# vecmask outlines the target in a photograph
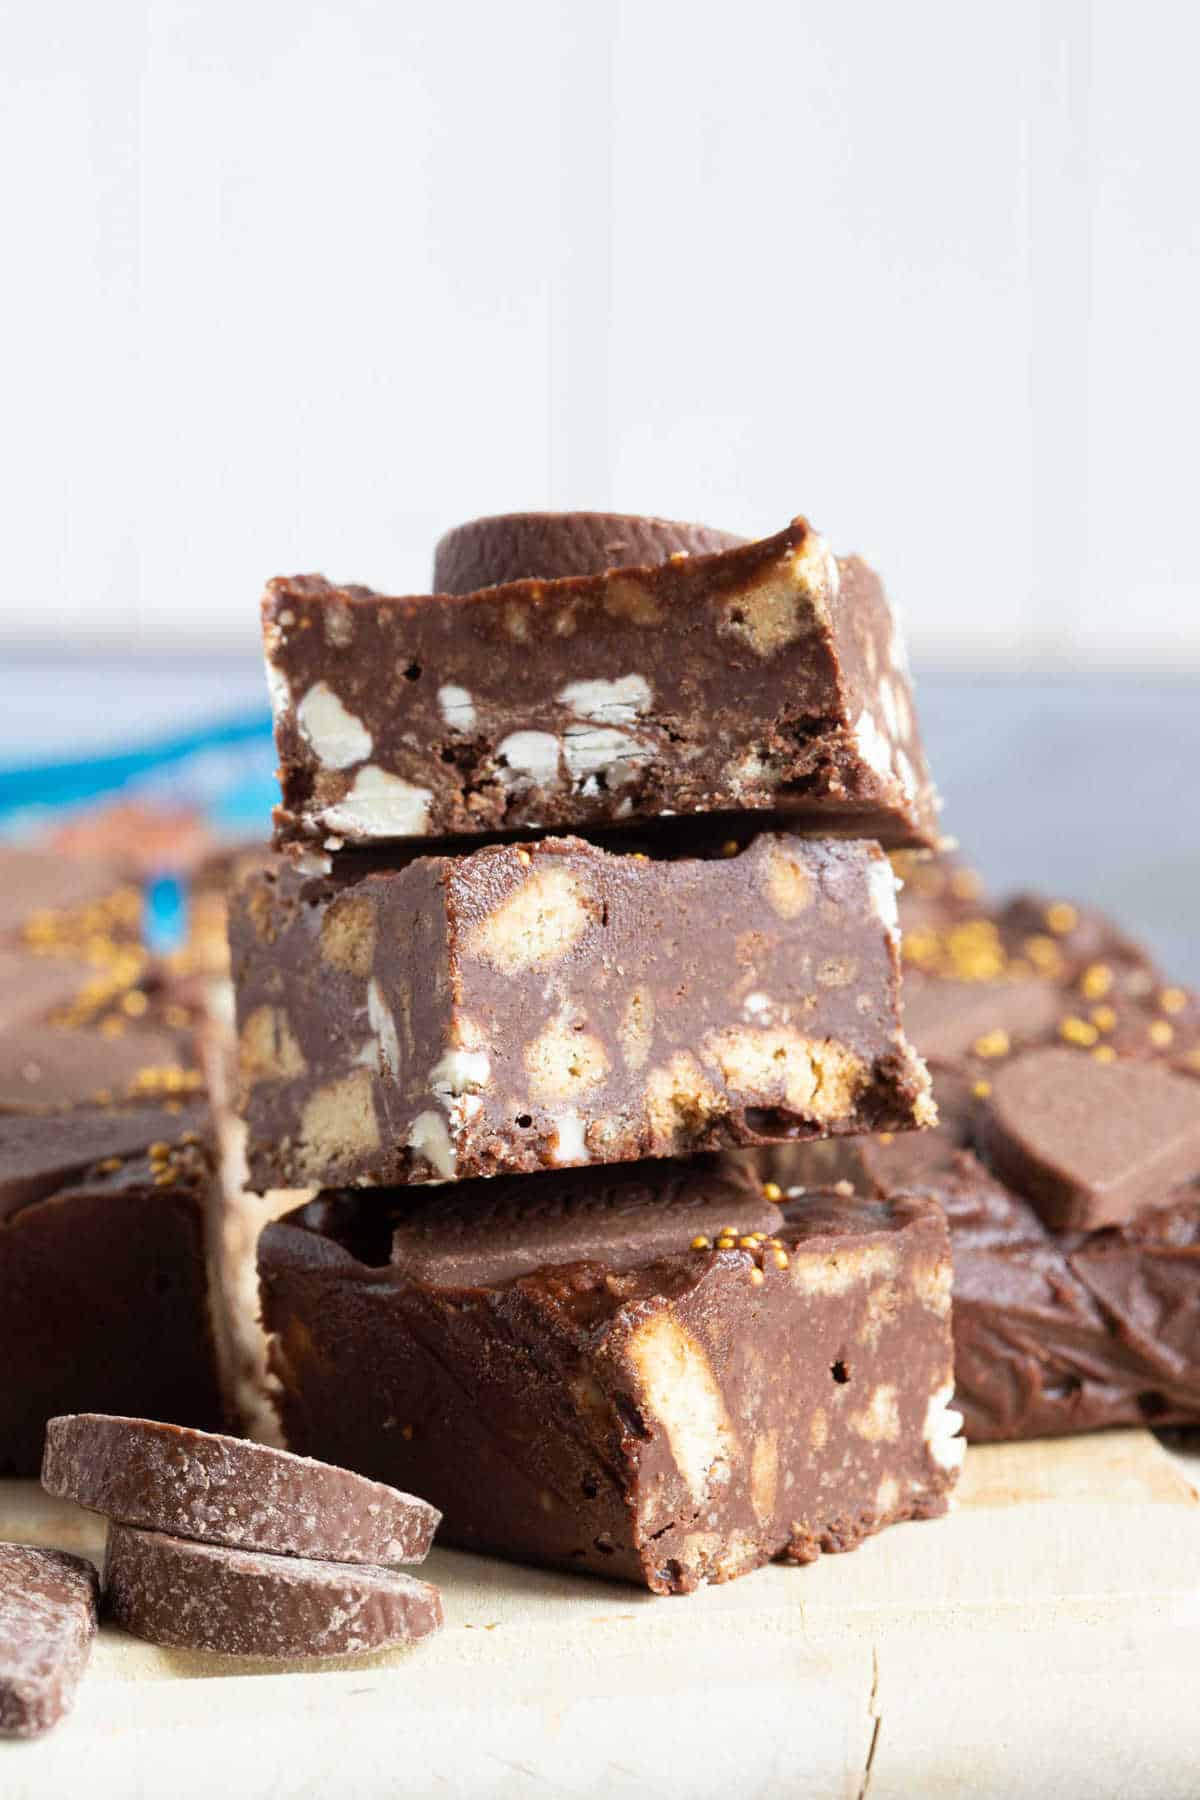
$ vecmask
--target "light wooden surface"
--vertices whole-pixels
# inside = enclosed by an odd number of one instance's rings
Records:
[[[1059,1443],[980,1448],[970,1452],[959,1506],[950,1519],[892,1529],[854,1553],[799,1570],[777,1567],[686,1599],[657,1599],[588,1579],[544,1574],[444,1551],[431,1556],[427,1573],[444,1587],[447,1630],[421,1650],[302,1672],[157,1650],[108,1628],[102,1632],[72,1719],[35,1745],[0,1744],[0,1793],[8,1800],[74,1795],[229,1800],[234,1796],[523,1795],[850,1796],[1034,1796],[1195,1800],[1200,1783],[1200,1510],[1186,1458],[1171,1458],[1147,1433],[1129,1432]],[[104,1525],[26,1483],[0,1484],[0,1535],[100,1554]]]

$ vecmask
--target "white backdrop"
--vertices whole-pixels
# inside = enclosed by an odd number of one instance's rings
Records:
[[[420,590],[438,531],[475,512],[549,504],[651,510],[764,532],[803,509],[836,541],[880,561],[925,660],[1200,663],[1195,501],[1200,268],[1196,83],[1200,8],[1167,0],[908,0],[736,0],[447,0],[435,7],[377,0],[0,0],[0,160],[7,218],[0,318],[5,536],[2,629],[9,639],[252,645],[257,592],[268,573],[319,568],[336,577]]]

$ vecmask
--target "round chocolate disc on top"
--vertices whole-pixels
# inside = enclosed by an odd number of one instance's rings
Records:
[[[114,1524],[110,1527],[105,1568],[107,1616],[133,1634],[159,1645],[245,1656],[294,1659],[354,1655],[416,1642],[438,1630],[443,1622],[440,1592],[429,1584],[396,1570],[331,1563],[236,1550]]]
[[[49,1420],[41,1480],[45,1490],[120,1522],[210,1543],[292,1557],[312,1557],[338,1563],[387,1565],[422,1562],[430,1547],[441,1514],[426,1502],[343,1469],[246,1440],[161,1423],[96,1414],[78,1414]]]
[[[710,527],[646,516],[580,512],[507,514],[481,518],[449,530],[435,549],[433,592],[459,595],[517,580],[543,580],[600,574],[613,569],[654,566],[679,555],[700,556],[735,548],[748,540]]]

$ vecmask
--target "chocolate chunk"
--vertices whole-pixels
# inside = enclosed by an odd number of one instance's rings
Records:
[[[737,855],[664,861],[609,852],[577,839],[489,847],[463,856],[419,857],[397,870],[344,878],[306,877],[287,867],[254,877],[235,900],[231,928],[252,1185],[262,1190],[338,1183],[395,1185],[587,1163],[616,1163],[745,1143],[918,1126],[932,1121],[926,1074],[899,1029],[894,876],[877,846],[764,833]]]
[[[438,1630],[444,1622],[438,1589],[392,1569],[347,1565],[219,1547],[114,1523],[109,1530],[105,1569],[106,1612],[117,1625],[155,1644],[241,1656],[295,1659],[353,1655],[416,1642]]]
[[[2,1543],[0,1547],[0,1736],[33,1737],[50,1729],[70,1711],[78,1682],[86,1666],[97,1624],[98,1586],[96,1573],[90,1562],[64,1552],[22,1544]]]
[[[527,580],[467,593],[392,597],[307,576],[273,581],[263,599],[263,626],[282,786],[275,840],[338,847],[530,829],[582,830],[674,815],[757,811],[831,833],[928,846],[937,840],[937,801],[926,767],[899,628],[878,576],[857,557],[838,559],[804,520],[771,537],[709,555],[553,580]]]
[[[406,1207],[392,1230],[391,1262],[414,1279],[444,1286],[493,1286],[539,1268],[589,1261],[600,1262],[611,1273],[622,1273],[689,1244],[696,1237],[718,1238],[728,1226],[739,1236],[761,1231],[771,1235],[780,1221],[779,1209],[714,1160],[682,1166],[651,1164],[617,1172],[593,1171],[573,1184],[502,1177],[489,1182],[481,1194],[475,1184]]]
[[[503,583],[601,574],[619,568],[657,565],[679,555],[698,556],[733,548],[747,541],[722,530],[652,517],[601,513],[518,513],[477,519],[446,532],[435,549],[433,592],[457,596]]]
[[[982,1118],[981,1141],[988,1161],[1008,1184],[1029,1197],[1047,1223],[1061,1229],[1090,1228],[1122,1222],[1200,1169],[1200,1086],[1164,1068],[1129,1062],[1098,1063],[1065,1047],[1033,1050],[997,1070]]]
[[[343,1470],[248,1441],[145,1420],[82,1413],[49,1421],[41,1480],[45,1490],[120,1522],[227,1547],[344,1563],[391,1564],[421,1562],[427,1554],[439,1519],[436,1511],[421,1500]]]
[[[90,1410],[137,1414],[216,1427],[225,1422],[211,1321],[206,1248],[207,1216],[215,1176],[199,1128],[207,1125],[204,1113],[145,1108],[136,1115],[97,1113],[93,1138],[76,1115],[0,1120],[5,1205],[0,1210],[0,1474],[37,1475],[47,1418],[66,1412]]]
[[[408,1206],[382,1192],[329,1194],[265,1230],[259,1246],[264,1310],[284,1427],[292,1446],[428,1492],[444,1513],[441,1542],[630,1581],[665,1594],[735,1577],[777,1556],[797,1563],[852,1546],[890,1522],[944,1511],[962,1453],[951,1398],[949,1264],[943,1219],[932,1201],[870,1201],[827,1192],[768,1210],[750,1172],[704,1162],[526,1177],[520,1184],[541,1227],[505,1234],[493,1266],[484,1252],[497,1213],[489,1182],[466,1183],[454,1193],[455,1229],[443,1260],[430,1247],[437,1225],[432,1200],[413,1226]],[[695,1181],[698,1207],[726,1211],[715,1234],[698,1233],[682,1192]],[[652,1184],[664,1199],[660,1218],[647,1197]],[[613,1258],[599,1253],[607,1231]]]

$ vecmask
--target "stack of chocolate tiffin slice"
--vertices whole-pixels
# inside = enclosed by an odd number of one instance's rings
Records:
[[[258,1263],[275,1401],[287,1446],[428,1499],[443,1514],[440,1543],[632,1581],[663,1595],[733,1578],[777,1557],[804,1564],[893,1523],[945,1512],[964,1450],[953,1400],[950,1255],[944,1214],[932,1198],[856,1194],[846,1179],[789,1193],[766,1175],[778,1146],[927,1128],[936,1120],[928,1073],[901,1027],[897,884],[888,851],[937,847],[937,802],[922,752],[901,632],[877,574],[858,557],[839,558],[802,518],[760,542],[652,518],[567,514],[487,518],[452,532],[438,545],[433,594],[398,598],[306,577],[271,582],[262,612],[282,785],[272,864],[252,872],[233,900],[231,935],[251,1188],[315,1193],[262,1233]]]

